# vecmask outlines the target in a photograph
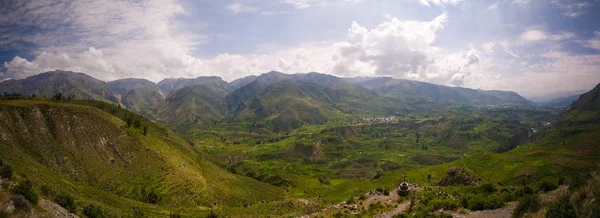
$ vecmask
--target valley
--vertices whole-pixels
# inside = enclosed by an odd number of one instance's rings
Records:
[[[58,196],[69,196],[74,200],[72,213],[90,218],[94,207],[101,207],[102,217],[341,217],[423,217],[474,214],[500,209],[538,213],[551,210],[559,198],[543,203],[534,212],[519,204],[530,199],[546,196],[560,186],[564,196],[590,189],[596,194],[597,166],[600,156],[600,86],[566,103],[543,105],[533,103],[513,92],[467,89],[392,78],[342,78],[319,73],[293,74],[271,72],[227,82],[218,77],[200,77],[192,79],[166,79],[156,84],[145,79],[128,79],[105,82],[82,73],[51,71],[23,79],[0,82],[0,150],[1,170],[11,168],[15,173],[8,179],[2,176],[2,196],[17,195],[19,185],[30,184],[30,189],[45,201],[58,201]],[[588,195],[569,201],[580,217],[595,217],[599,205]],[[396,189],[406,174],[413,189],[410,196],[398,196]],[[27,216],[27,212],[12,210],[11,215]],[[45,210],[34,204],[32,211],[43,214]],[[12,201],[2,197],[0,207]]]

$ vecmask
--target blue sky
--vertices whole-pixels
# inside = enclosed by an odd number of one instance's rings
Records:
[[[228,81],[250,75],[255,75],[274,70],[289,73],[319,72],[341,76],[387,76],[424,81],[443,85],[516,91],[527,97],[539,96],[547,93],[590,89],[600,82],[600,15],[600,1],[596,0],[303,0],[199,0],[63,1],[59,0],[45,1],[0,0],[0,60],[3,64],[0,73],[0,79],[22,78],[42,72],[58,69],[83,72],[104,80],[134,77],[146,78],[156,82],[168,77],[191,77],[217,75]]]

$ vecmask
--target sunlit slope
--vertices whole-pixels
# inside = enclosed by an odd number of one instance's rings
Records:
[[[159,104],[152,110],[147,112],[152,118],[169,126],[177,130],[184,131],[194,126],[200,126],[217,121],[220,121],[226,112],[226,109],[223,103],[224,98],[228,93],[228,87],[215,84],[197,85],[187,86],[176,91],[167,97],[167,99]]]
[[[107,82],[107,85],[110,89],[115,95],[119,102],[129,109],[137,113],[142,113],[149,109],[154,107],[165,99],[165,95],[156,84],[150,81],[143,79],[130,78],[128,79],[123,79]]]
[[[96,79],[83,73],[77,73],[66,71],[61,71],[57,70],[44,73],[18,80],[11,80],[0,82],[0,93],[16,93],[22,95],[35,95],[38,97],[44,97],[49,98],[58,93],[62,93],[65,97],[74,95],[78,99],[89,99],[96,100],[117,102],[116,98],[106,85],[106,82]]]
[[[424,98],[440,104],[459,105],[502,105],[526,107],[531,107],[531,102],[514,92],[506,91],[490,91],[480,90],[458,87],[451,87],[416,81],[398,79],[394,79],[389,77],[382,77],[378,78],[352,78],[346,79],[349,81],[382,94],[410,99],[414,101]]]
[[[268,121],[270,127],[276,131],[283,131],[293,129],[305,124],[321,124],[333,119],[337,119],[349,116],[390,116],[398,113],[408,106],[356,85],[350,84],[342,79],[327,75],[315,73],[289,75],[276,72],[270,72],[260,76],[253,81],[229,94],[225,100],[228,111],[227,118],[235,120],[249,120]]]
[[[269,201],[283,196],[282,190],[249,178],[234,175],[208,162],[202,154],[186,141],[171,131],[126,111],[105,103],[92,101],[79,101],[70,103],[45,101],[18,100],[20,101],[0,101],[0,157],[12,163],[19,173],[61,190],[74,190],[77,195],[96,199],[109,206],[118,202],[109,196],[119,196],[130,200],[145,201],[142,191],[154,190],[162,198],[158,205],[174,207],[209,206],[216,204],[227,206],[238,206],[260,201]],[[138,129],[135,120],[130,127],[123,121],[128,119],[140,120]],[[148,128],[145,136],[143,127]]]

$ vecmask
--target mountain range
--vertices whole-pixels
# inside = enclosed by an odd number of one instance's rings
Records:
[[[332,120],[353,117],[364,117],[403,116],[411,111],[426,107],[463,106],[490,106],[531,107],[532,103],[514,92],[500,91],[487,91],[456,87],[450,87],[421,82],[384,77],[374,78],[363,77],[357,78],[341,78],[319,73],[297,74],[285,74],[278,72],[271,72],[256,76],[244,77],[229,83],[218,77],[209,77],[165,79],[156,84],[148,80],[131,78],[105,82],[84,74],[62,71],[51,71],[19,80],[4,81],[0,83],[0,92],[50,97],[58,92],[81,99],[90,99],[116,103],[145,116],[179,130],[222,120],[229,120],[235,122],[263,122],[274,131],[288,131],[306,124],[322,124]]]

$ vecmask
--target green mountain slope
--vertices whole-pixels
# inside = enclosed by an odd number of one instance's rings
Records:
[[[219,77],[213,76],[209,76],[207,77],[199,77],[191,79],[179,78],[168,78],[161,81],[157,84],[164,93],[168,95],[169,94],[187,86],[198,85],[206,85],[218,87],[229,87],[228,83],[224,81]]]
[[[216,166],[207,160],[203,153],[171,131],[127,111],[105,103],[94,101],[72,101],[68,102],[21,100],[0,101],[0,158],[11,163],[19,175],[35,179],[37,184],[49,186],[58,191],[70,193],[77,196],[79,202],[92,202],[130,214],[133,207],[142,207],[146,211],[163,214],[178,208],[194,208],[205,211],[216,204],[226,207],[236,207],[261,201],[271,201],[284,195],[283,190],[246,177],[234,175]],[[151,192],[156,193],[161,200],[154,205],[141,203],[148,200],[146,194]],[[139,120],[128,127],[125,120]],[[144,127],[148,131],[144,135]]]
[[[580,95],[572,95],[574,96],[563,97],[550,100],[549,102],[543,103],[544,106],[548,106],[565,107],[569,106],[573,103],[578,99]]]
[[[379,78],[349,78],[348,81],[353,82],[361,86],[383,94],[400,97],[425,98],[441,104],[470,105],[500,105],[523,106],[529,107],[532,103],[527,100],[516,93],[505,91],[489,91],[479,90],[457,87],[450,87],[415,81],[396,79],[385,77]]]
[[[249,76],[237,79],[230,82],[229,84],[233,91],[234,90],[239,89],[239,88],[244,86],[252,82],[258,78],[258,76],[250,75],[252,76]]]
[[[178,90],[169,96],[148,114],[154,119],[166,124],[171,127],[177,130],[184,131],[194,125],[202,125],[207,122],[220,121],[226,112],[225,106],[223,103],[225,96],[229,93],[229,88],[221,83],[207,83],[209,84],[187,86]]]
[[[367,115],[376,116],[394,115],[402,107],[392,99],[385,97],[356,85],[350,84],[337,77],[315,73],[289,75],[276,72],[271,72],[262,75],[252,82],[236,90],[228,95],[225,100],[228,111],[227,117],[234,120],[261,120],[269,122],[272,129],[279,131],[289,130],[300,126],[305,123],[310,124],[318,124],[325,123],[330,119],[336,119],[351,116]]]
[[[127,107],[129,109],[135,112],[140,113],[154,107],[164,100],[165,100],[165,95],[156,84],[148,80],[142,79],[128,78],[130,79],[122,79],[108,82],[107,84],[110,89],[116,96],[120,103]]]
[[[82,73],[77,73],[57,70],[40,74],[19,80],[13,80],[5,81],[0,83],[0,93],[17,93],[23,95],[30,95],[34,94],[39,97],[51,97],[60,92],[65,96],[75,95],[76,98],[83,99],[110,101],[117,102],[117,99],[109,89],[104,81],[98,80],[92,77]]]

